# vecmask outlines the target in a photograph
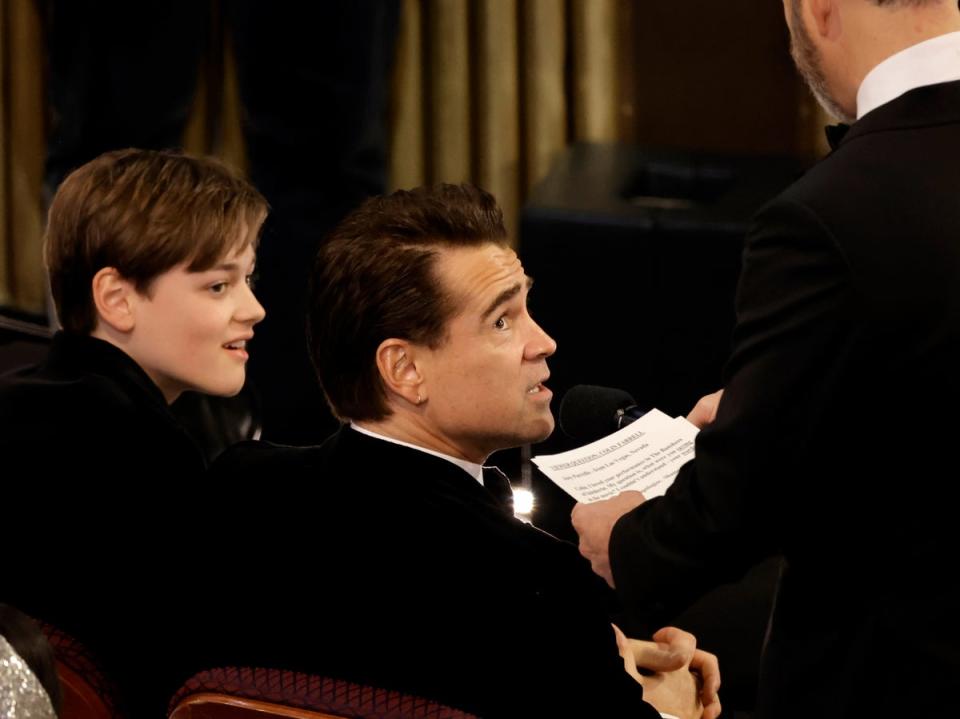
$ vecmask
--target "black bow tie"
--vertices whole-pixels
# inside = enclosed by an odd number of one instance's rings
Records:
[[[494,466],[484,466],[482,469],[483,482],[484,486],[494,497],[497,501],[511,516],[514,514],[513,501],[513,494],[510,482],[506,475],[498,468]]]
[[[831,150],[836,150],[846,135],[850,128],[850,125],[844,124],[838,124],[834,125],[829,125],[825,127],[825,133]]]

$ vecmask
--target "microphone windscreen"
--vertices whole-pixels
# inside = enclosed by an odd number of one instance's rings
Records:
[[[561,402],[559,412],[559,421],[562,431],[572,439],[582,443],[588,443],[604,437],[617,430],[617,412],[636,404],[631,394],[619,389],[590,385],[576,385],[566,392]]]

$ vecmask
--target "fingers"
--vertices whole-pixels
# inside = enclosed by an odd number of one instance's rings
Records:
[[[689,664],[693,659],[696,648],[696,638],[690,633],[675,627],[665,627],[655,632],[652,638],[655,642],[662,644],[669,648],[674,654],[682,659],[681,666]]]
[[[640,491],[632,490],[625,490],[610,500],[616,505],[619,511],[618,517],[630,510],[643,503],[646,499]]]
[[[616,624],[611,623],[615,636],[620,655],[626,657],[631,651],[629,640]]]
[[[617,519],[646,500],[641,492],[633,490],[627,490],[609,499],[601,500],[587,504],[577,503],[572,510],[571,518],[577,531],[581,533],[592,529],[605,527],[611,528]]]
[[[701,698],[704,709],[704,719],[715,719],[720,714],[721,708],[719,694],[719,690],[721,683],[719,664],[717,657],[711,653],[700,650],[696,650],[690,664],[691,670],[696,672],[702,677]]]
[[[612,574],[612,570],[607,557],[601,558],[592,558],[590,561],[591,567],[595,574],[602,578],[611,589],[616,589],[615,583]]]
[[[686,666],[688,657],[667,644],[640,640],[630,639],[629,642],[636,666],[654,672],[666,672],[678,670]]]
[[[703,704],[702,719],[716,719],[720,716],[722,708],[718,697],[715,701],[710,704]]]
[[[690,670],[700,676],[700,698],[703,708],[703,719],[715,719],[719,716],[721,709],[719,694],[721,679],[718,658],[713,654],[696,648],[696,640],[693,635],[675,627],[665,627],[654,634],[653,639],[659,644],[666,645],[679,656],[683,658],[683,665],[689,665]]]
[[[687,417],[687,420],[696,426],[701,429],[710,424],[715,420],[719,403],[723,393],[723,389],[705,396],[700,399]]]
[[[611,624],[614,631],[620,655],[623,658],[625,671],[638,682],[641,682],[641,677],[637,669],[637,665],[632,652],[630,641],[615,624]]]
[[[604,578],[612,588],[614,584],[608,555],[610,536],[614,525],[621,516],[643,502],[645,498],[640,492],[629,491],[612,498],[588,504],[576,504],[571,514],[572,523],[579,536],[579,548],[582,555],[589,560],[595,573]]]

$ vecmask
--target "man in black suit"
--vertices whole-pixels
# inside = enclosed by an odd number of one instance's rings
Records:
[[[698,436],[695,459],[683,468],[667,496],[647,501],[635,493],[573,510],[582,550],[628,605],[643,612],[676,610],[715,583],[738,576],[761,557],[782,551],[786,559],[763,660],[758,714],[762,717],[953,716],[960,659],[960,600],[953,566],[958,551],[952,465],[960,387],[960,17],[956,0],[784,0],[797,65],[827,109],[853,124],[830,155],[758,214],[747,241],[737,304],[738,324],[716,421]]]
[[[701,716],[689,663],[693,648],[689,643],[672,672],[640,678],[626,640],[621,638],[622,660],[609,618],[610,593],[574,548],[514,518],[507,479],[483,463],[494,450],[543,439],[553,430],[546,361],[557,346],[527,313],[526,301],[531,282],[507,241],[501,213],[491,195],[470,186],[445,186],[400,192],[367,201],[338,227],[318,255],[310,296],[309,344],[321,383],[335,414],[348,424],[321,446],[295,449],[253,442],[230,449],[213,468],[218,476],[280,477],[285,485],[314,489],[316,501],[291,503],[287,492],[262,491],[257,516],[283,518],[270,523],[271,546],[297,546],[307,528],[314,563],[302,567],[321,589],[284,597],[287,609],[269,622],[247,622],[233,655],[250,661],[326,673],[428,696],[488,717],[535,716],[659,716],[643,697],[671,716]],[[697,653],[693,664],[705,670],[706,718],[719,714],[713,660]],[[654,637],[668,644],[693,640],[669,628]],[[278,642],[276,636],[298,636],[300,640]],[[285,551],[276,558],[286,568]]]

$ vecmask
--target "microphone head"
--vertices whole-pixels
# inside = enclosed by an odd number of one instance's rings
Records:
[[[618,410],[624,410],[636,404],[632,396],[623,390],[593,385],[576,385],[566,392],[561,402],[559,410],[559,421],[562,431],[570,438],[585,444],[599,439],[617,430]]]

